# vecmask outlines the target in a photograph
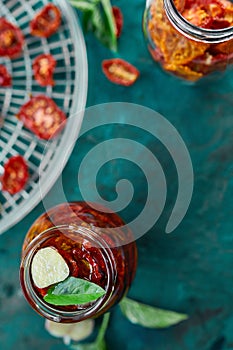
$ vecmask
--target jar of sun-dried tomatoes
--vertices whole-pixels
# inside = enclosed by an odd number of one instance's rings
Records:
[[[167,72],[184,79],[191,81],[196,81],[212,73],[225,71],[233,62],[233,3],[229,0],[148,0],[146,6],[143,22],[143,28],[147,41],[149,50],[155,61],[160,63],[161,67]]]
[[[118,215],[99,205],[82,202],[73,202],[59,205],[49,210],[37,219],[29,230],[25,238],[22,251],[22,258],[20,270],[20,279],[23,292],[30,305],[41,315],[53,321],[67,323],[78,322],[88,318],[98,317],[122,299],[127,292],[135,275],[137,259],[137,250],[133,234]]]

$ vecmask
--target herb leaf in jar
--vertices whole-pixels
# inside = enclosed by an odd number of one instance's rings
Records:
[[[104,289],[92,282],[82,279],[74,277],[68,277],[67,279],[51,287],[48,291],[44,298],[45,301],[50,304],[63,306],[72,305],[79,305],[88,303],[96,300],[103,296],[106,293]]]

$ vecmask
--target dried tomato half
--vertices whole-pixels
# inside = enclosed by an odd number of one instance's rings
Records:
[[[25,160],[21,155],[16,155],[18,156],[12,156],[12,157],[8,159],[4,166],[4,172],[1,178],[2,188],[3,191],[6,191],[12,195],[19,192],[20,191],[24,188],[27,182],[29,177],[29,173],[28,166]]]
[[[17,116],[19,120],[21,120],[26,128],[27,128],[40,138],[47,140],[55,136],[65,127],[66,117],[64,113],[56,104],[52,99],[44,95],[39,95],[34,97],[33,97],[26,103],[21,107]]]
[[[0,56],[6,56],[10,58],[15,58],[19,56],[21,54],[24,42],[24,37],[22,31],[16,26],[6,20],[5,18],[1,17],[0,20]]]
[[[116,28],[116,34],[117,38],[119,38],[121,34],[123,25],[123,16],[122,12],[120,8],[116,6],[113,6],[112,9],[113,14],[115,22]]]
[[[202,1],[196,1],[192,3],[190,1],[188,7],[182,14],[184,17],[193,24],[200,27],[211,29],[219,29],[229,27],[231,24],[231,17],[227,16],[225,8],[223,3],[219,0],[206,0]],[[231,2],[226,2],[231,6],[232,6]]]
[[[38,56],[34,60],[33,64],[33,68],[34,76],[38,83],[42,86],[54,86],[54,83],[53,76],[56,65],[56,61],[52,55],[50,54],[42,54]]]
[[[4,87],[8,87],[11,86],[12,81],[11,76],[8,71],[6,67],[5,66],[0,64],[0,86]]]
[[[36,14],[35,18],[30,22],[30,26],[31,34],[32,35],[40,37],[46,37],[46,38],[50,36],[56,32],[61,23],[61,13],[57,6],[51,3],[48,3],[48,4],[44,6],[40,12]]]
[[[139,73],[138,69],[128,62],[119,58],[113,58],[115,59],[104,60],[102,63],[102,69],[107,78],[112,82],[116,84],[127,86],[133,85],[139,76],[140,73]]]

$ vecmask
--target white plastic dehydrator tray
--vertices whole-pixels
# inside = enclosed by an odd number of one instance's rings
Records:
[[[29,23],[35,15],[48,1],[24,0],[20,1],[10,0],[0,1],[0,16],[17,25],[23,31],[25,42],[22,55],[16,59],[11,59],[0,57],[0,63],[6,66],[12,77],[12,87],[0,87],[0,115],[1,119],[0,132],[0,177],[3,172],[3,166],[10,157],[19,154],[25,158],[29,166],[30,178],[25,189],[15,195],[11,195],[0,188],[0,235],[20,220],[35,207],[52,186],[60,174],[66,163],[77,138],[81,124],[86,101],[87,87],[87,63],[85,46],[81,29],[74,11],[66,0],[52,1],[60,8],[62,15],[62,22],[57,32],[48,38],[39,38],[30,35]],[[66,126],[62,133],[54,139],[47,142],[38,138],[28,130],[23,127],[22,122],[17,119],[16,115],[19,109],[30,97],[42,93],[52,98],[68,117]],[[40,87],[33,77],[32,64],[35,57],[43,53],[51,53],[57,62],[54,77],[55,87]]]

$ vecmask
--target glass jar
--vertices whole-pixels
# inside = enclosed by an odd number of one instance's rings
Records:
[[[88,318],[96,317],[102,314],[122,299],[127,292],[135,275],[137,259],[137,251],[132,232],[131,232],[118,215],[101,206],[94,204],[94,207],[87,203],[83,202],[73,202],[58,205],[52,208],[42,215],[33,223],[26,236],[23,244],[21,265],[20,268],[20,278],[22,289],[26,298],[32,307],[41,315],[53,321],[58,322],[69,323],[81,321]],[[41,249],[47,247],[53,248],[60,254],[67,264],[69,268],[69,276],[81,278],[99,285],[105,290],[106,294],[102,297],[93,302],[82,305],[56,306],[45,302],[43,298],[46,295],[48,288],[38,288],[35,284],[32,277],[32,263],[36,253]]]
[[[196,81],[216,71],[224,71],[233,63],[233,3],[229,0],[147,0],[143,23],[143,29],[148,44],[148,48],[154,60],[159,63],[164,70],[174,75],[189,81]]]

